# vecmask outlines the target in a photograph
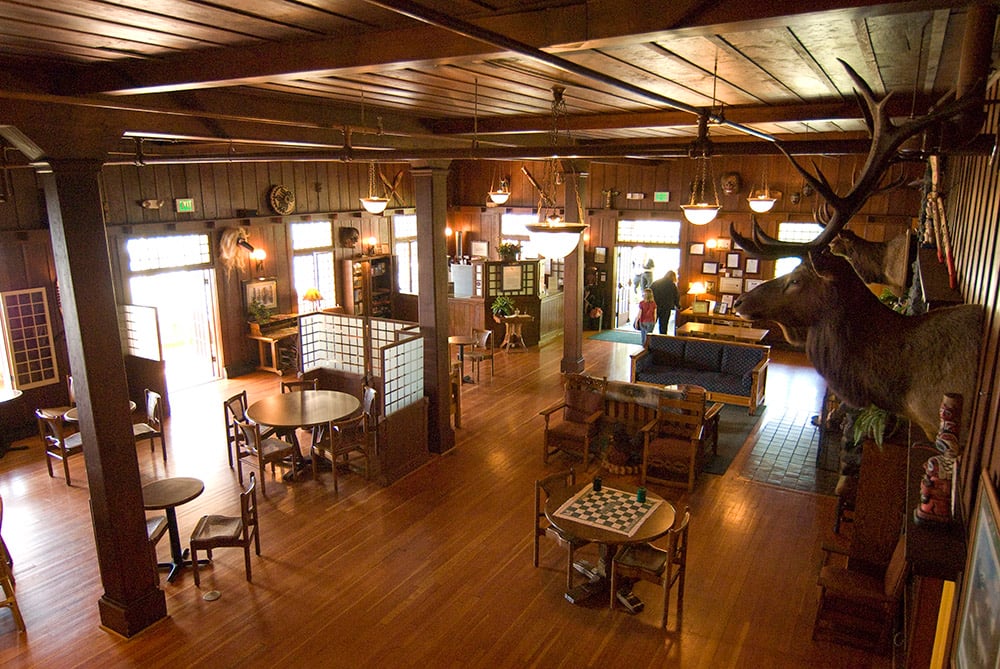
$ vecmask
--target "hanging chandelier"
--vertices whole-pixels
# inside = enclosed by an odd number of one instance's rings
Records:
[[[368,196],[360,199],[362,205],[366,211],[372,214],[382,214],[386,209],[389,202],[388,198],[375,195],[376,181],[376,166],[374,161],[369,161],[369,181]]]
[[[686,219],[694,225],[705,225],[715,219],[721,208],[715,183],[711,170],[711,144],[707,134],[708,113],[701,113],[698,119],[698,137],[692,144],[688,154],[695,160],[695,179],[692,185],[689,203],[680,205]],[[708,191],[711,187],[711,201],[709,201]]]
[[[562,182],[563,176],[561,162],[554,157],[546,163],[545,188],[539,190],[539,204],[538,208],[539,222],[526,224],[531,241],[541,256],[552,259],[565,257],[578,248],[582,232],[589,226],[581,222],[566,222],[556,207],[552,194]],[[553,148],[556,149],[559,143],[559,120],[567,114],[565,99],[563,95],[565,88],[555,84],[552,88],[553,97],[552,108],[552,134]],[[583,219],[577,180],[575,172],[571,177],[579,218]],[[554,156],[559,151],[553,150]]]
[[[765,213],[771,210],[776,202],[777,198],[773,196],[768,184],[766,169],[762,171],[762,177],[761,181],[764,187],[758,190],[751,190],[750,194],[747,198],[748,203],[752,211],[756,213]]]

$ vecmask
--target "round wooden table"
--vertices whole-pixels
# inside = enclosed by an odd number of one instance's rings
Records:
[[[159,568],[170,569],[166,580],[171,583],[182,568],[191,565],[191,561],[187,559],[188,550],[181,547],[175,508],[198,497],[204,491],[204,484],[200,479],[188,477],[174,477],[152,481],[142,487],[143,505],[146,510],[165,510],[167,520],[172,562],[159,564]]]
[[[564,533],[599,544],[600,559],[596,568],[583,562],[575,564],[577,570],[587,576],[590,580],[566,592],[566,598],[573,603],[578,603],[602,593],[606,600],[609,591],[611,562],[620,545],[650,542],[668,533],[675,521],[676,511],[672,504],[652,491],[646,491],[647,502],[660,501],[659,505],[644,518],[631,535],[556,515],[561,506],[580,491],[593,487],[589,481],[574,487],[554,492],[545,503],[545,514],[550,523]],[[639,488],[633,485],[616,483],[605,488],[622,491],[633,497]],[[628,607],[634,610],[641,608],[642,603],[636,599]],[[629,593],[624,593],[627,598],[632,598],[629,585]]]
[[[311,464],[309,458],[304,455],[294,432],[295,428],[309,428],[343,419],[357,411],[361,405],[359,399],[350,394],[337,391],[323,390],[305,390],[284,393],[270,396],[255,402],[247,408],[246,415],[255,423],[272,427],[289,429],[296,447],[299,451],[299,466],[300,470]],[[297,472],[288,472],[284,478],[293,478]]]
[[[72,407],[63,414],[63,419],[69,422],[78,422],[79,420],[78,407]],[[136,402],[129,400],[129,413],[134,412],[137,407]]]

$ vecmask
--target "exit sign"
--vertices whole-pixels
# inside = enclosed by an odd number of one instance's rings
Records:
[[[654,202],[664,203],[669,202],[670,198],[670,193],[666,191],[661,192],[654,192],[653,197]]]
[[[176,212],[181,213],[191,213],[195,211],[194,198],[179,198],[175,200],[175,204]]]

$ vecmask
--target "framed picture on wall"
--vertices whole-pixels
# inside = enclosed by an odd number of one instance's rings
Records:
[[[470,244],[471,253],[472,257],[489,258],[489,242],[481,240],[473,240]]]
[[[722,304],[726,305],[727,309],[731,309],[733,305],[735,300],[735,296],[731,294],[721,295],[721,300],[720,300]]]
[[[246,305],[247,307],[256,300],[264,307],[272,309],[276,309],[278,305],[277,300],[277,278],[261,278],[256,280],[244,281]]]
[[[716,250],[724,250],[728,251],[731,247],[731,238],[718,238],[716,241]]]
[[[691,243],[689,247],[689,255],[695,256],[699,256],[704,255],[705,251],[705,247],[704,243],[698,242],[700,243]]]
[[[718,262],[705,261],[702,265],[702,273],[714,275],[718,273]]]
[[[997,642],[1000,637],[1000,504],[988,474],[983,470],[979,480],[979,487],[975,506],[972,511],[973,519],[973,529],[967,557],[957,634],[954,647],[953,666],[959,669],[1000,666],[1000,646]]]
[[[759,260],[756,258],[746,258],[745,270],[747,274],[757,274],[759,270]]]
[[[739,268],[741,264],[741,258],[739,253],[728,253],[726,263],[727,268]]]
[[[719,280],[719,284],[720,292],[723,293],[738,294],[742,292],[742,282],[739,278],[729,277],[721,277]]]
[[[755,279],[744,279],[744,291],[747,292],[755,288],[763,282],[763,280]]]
[[[594,262],[597,264],[603,264],[606,262],[607,252],[607,248],[599,246],[594,248]]]

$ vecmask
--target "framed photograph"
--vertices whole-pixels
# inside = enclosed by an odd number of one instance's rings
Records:
[[[716,303],[714,313],[721,315],[726,315],[728,312],[730,306],[724,301],[720,301]]]
[[[689,255],[695,256],[699,256],[704,255],[705,251],[705,247],[704,243],[691,243],[689,247]]]
[[[739,268],[741,265],[741,258],[740,254],[736,252],[732,252],[727,254],[727,258],[726,263],[727,268]]]
[[[973,512],[973,530],[967,556],[957,633],[954,647],[953,666],[959,669],[1000,666],[1000,568],[1000,505],[988,474],[983,470],[980,477],[976,503]]]
[[[727,306],[727,311],[732,309],[735,300],[735,296],[731,294],[721,295],[721,303]]]
[[[594,250],[594,262],[597,264],[603,264],[606,262],[607,254],[607,248],[598,246]]]
[[[696,300],[692,305],[692,313],[699,314],[706,314],[709,312],[709,308],[710,304],[709,301],[703,300]]]
[[[740,278],[728,277],[720,277],[719,282],[719,289],[721,293],[738,294],[742,292],[743,283]]]
[[[256,280],[244,281],[246,308],[255,300],[266,308],[276,309],[278,305],[277,300],[277,278],[261,278]]]
[[[743,276],[743,271],[740,269],[730,269],[728,273],[730,277],[742,278]]]
[[[717,250],[725,250],[727,251],[731,249],[731,238],[718,238],[716,241],[716,246]]]
[[[759,270],[759,260],[756,258],[746,258],[745,269],[746,273],[751,274],[757,274]]]
[[[716,262],[705,261],[702,265],[702,273],[714,275],[718,273],[718,263]]]
[[[716,285],[714,281],[705,281],[706,293],[709,294],[714,294],[716,291]]]
[[[744,292],[748,292],[764,282],[763,280],[755,279],[744,279]]]

